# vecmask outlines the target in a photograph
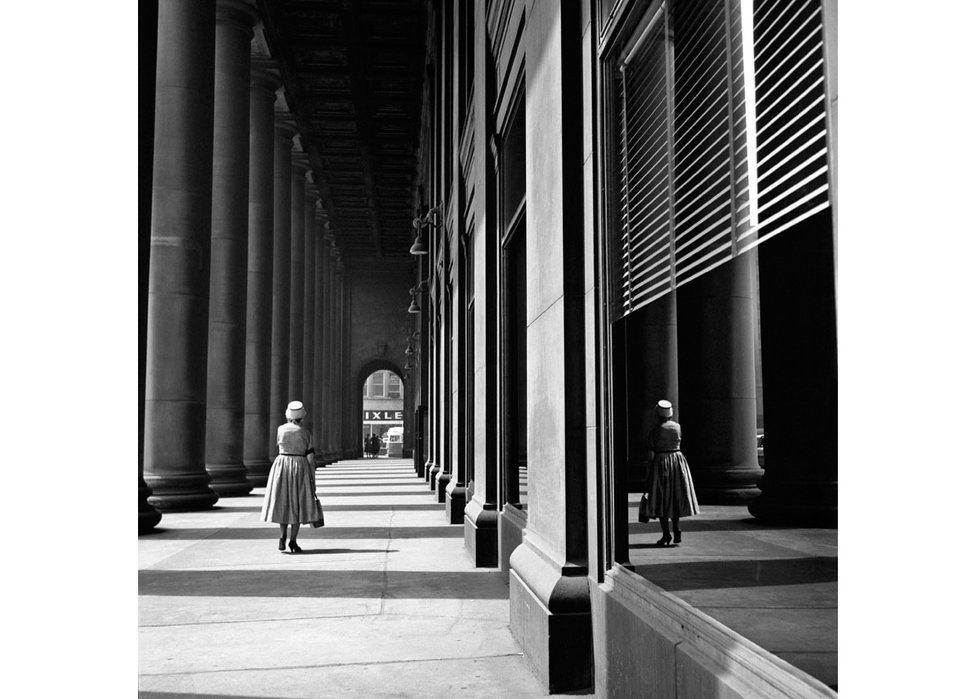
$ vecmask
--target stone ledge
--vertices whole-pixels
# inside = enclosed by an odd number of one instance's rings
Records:
[[[612,634],[599,627],[594,632],[596,643],[596,692],[612,696],[627,695],[643,688],[626,686],[630,679],[644,677],[643,666],[652,664],[663,672],[673,672],[673,677],[655,677],[658,686],[672,686],[677,697],[718,696],[756,698],[787,697],[838,697],[831,688],[728,628],[682,600],[629,570],[618,566],[607,573],[605,581],[593,588],[596,606],[607,607],[607,613],[598,612],[593,615],[594,624],[615,624],[616,615],[610,606],[619,605],[627,618]],[[638,643],[636,638],[650,636],[660,639],[658,643]],[[659,649],[656,653],[670,657],[649,658],[650,647]],[[607,641],[621,646],[605,647]]]

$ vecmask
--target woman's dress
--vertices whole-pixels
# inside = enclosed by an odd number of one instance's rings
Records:
[[[319,517],[316,506],[314,479],[311,466],[305,454],[312,453],[310,432],[301,426],[290,422],[278,427],[277,438],[279,454],[272,465],[269,474],[261,513],[263,521],[285,524],[314,522]]]
[[[651,448],[653,455],[648,492],[648,498],[651,510],[651,517],[669,519],[700,514],[699,508],[688,463],[680,450],[681,430],[679,423],[669,420],[654,428],[651,437]]]

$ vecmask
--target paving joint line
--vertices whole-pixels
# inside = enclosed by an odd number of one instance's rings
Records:
[[[513,653],[473,656],[453,656],[434,658],[418,658],[399,660],[375,661],[361,661],[334,663],[246,668],[235,668],[193,671],[154,673],[140,673],[140,677],[159,677],[201,675],[241,672],[260,672],[301,670],[342,667],[357,667],[381,665],[394,665],[412,663],[427,663],[453,661],[493,660],[514,657],[524,657],[523,653],[517,652]]]

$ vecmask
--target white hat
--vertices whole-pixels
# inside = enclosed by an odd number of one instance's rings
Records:
[[[660,400],[657,405],[656,409],[656,413],[658,416],[670,418],[673,414],[673,410],[672,405],[669,401],[665,400]]]
[[[305,417],[307,413],[303,404],[301,401],[291,401],[287,406],[285,414],[287,419],[300,419]]]

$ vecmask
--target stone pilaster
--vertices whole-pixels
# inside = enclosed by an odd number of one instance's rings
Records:
[[[757,484],[762,475],[756,456],[756,411],[754,279],[757,264],[755,251],[748,251],[678,290],[679,404],[677,416],[683,430],[681,447],[691,467],[696,493],[701,504],[747,504],[759,494]]]
[[[295,124],[289,114],[277,112],[275,122],[273,196],[273,234],[271,351],[270,400],[268,407],[267,441],[267,451],[272,459],[278,452],[276,437],[278,428],[285,420],[284,412],[289,401],[294,400],[288,395],[289,364],[290,292],[292,193],[292,157],[293,139],[296,134]]]
[[[582,8],[580,2],[536,3],[528,7],[526,20],[527,112],[527,166],[527,273],[528,519],[522,542],[510,556],[510,627],[536,674],[552,694],[591,688],[593,671],[591,611],[588,576],[587,419],[585,402],[586,364],[584,266],[583,142],[582,47]]]
[[[465,506],[464,539],[467,552],[477,567],[494,567],[498,566],[497,433],[497,384],[496,287],[497,221],[491,197],[496,175],[488,145],[490,140],[488,81],[478,81],[474,94],[474,150],[472,171],[475,182],[474,200],[471,205],[475,213],[475,226],[471,243],[474,316],[473,347],[469,350],[473,357],[472,398],[466,402],[473,407],[473,496]],[[474,48],[475,75],[486,75],[492,68],[486,61],[486,32],[476,32]],[[474,22],[478,28],[486,25],[485,4],[476,3]]]
[[[256,486],[265,487],[271,463],[268,444],[271,362],[272,275],[273,249],[274,102],[280,82],[275,75],[259,67],[253,73],[250,98],[250,116],[248,256],[245,393],[244,463],[248,480]]]
[[[208,347],[206,451],[206,468],[211,478],[210,488],[220,496],[244,496],[251,491],[253,484],[247,479],[244,463],[244,396],[248,235],[249,122],[250,96],[250,44],[253,26],[257,17],[251,5],[240,0],[219,0],[217,4],[215,71],[214,134],[212,192],[210,301]]]
[[[161,511],[207,509],[218,499],[208,486],[210,479],[205,468],[205,424],[213,132],[214,112],[215,3],[196,0],[160,0],[158,16],[156,94],[147,326],[147,350],[144,443],[144,480],[153,492],[147,502]]]
[[[430,457],[427,462],[428,469],[425,475],[431,491],[436,489],[436,480],[441,469],[442,437],[442,424],[445,407],[442,393],[443,375],[443,354],[441,341],[443,318],[442,293],[444,282],[441,272],[433,275],[433,288],[431,292],[432,321],[429,330],[429,341],[431,350],[430,403],[433,408],[430,420],[431,424],[430,435]],[[429,240],[430,256],[435,256],[436,247],[433,233]]]

